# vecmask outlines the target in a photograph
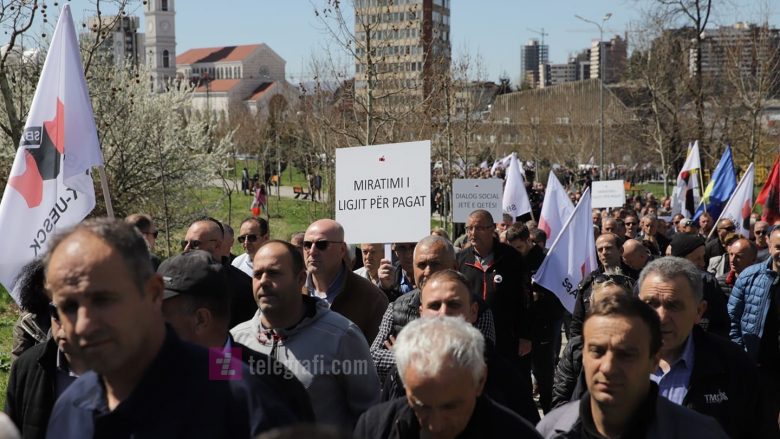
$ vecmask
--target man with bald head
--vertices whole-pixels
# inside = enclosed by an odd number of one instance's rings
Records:
[[[602,220],[601,225],[601,233],[610,233],[617,234],[617,222],[614,218],[608,217]]]
[[[748,267],[757,262],[757,252],[755,244],[744,238],[740,238],[728,245],[727,250],[729,257],[729,272],[716,276],[720,287],[726,296],[730,295],[735,282],[738,276]]]
[[[736,227],[733,221],[727,218],[722,218],[717,224],[716,233],[717,239],[708,239],[705,246],[705,261],[709,267],[712,258],[723,256],[724,262],[722,265],[722,271],[713,272],[716,276],[727,272],[729,265],[727,250],[726,251],[727,246],[726,237],[735,233]]]
[[[420,316],[421,290],[430,276],[440,271],[455,268],[456,264],[454,247],[450,241],[437,235],[432,235],[424,238],[417,243],[413,255],[413,271],[417,288],[401,296],[388,306],[382,318],[378,334],[371,347],[371,355],[376,365],[380,380],[384,382],[390,370],[395,365],[392,349],[396,336],[405,325]],[[483,306],[476,319],[475,325],[490,342],[495,342],[495,331],[492,312]]]
[[[501,243],[494,236],[495,225],[491,213],[485,210],[475,210],[467,217],[466,228],[468,242],[472,245],[457,255],[457,268],[468,280],[473,294],[481,298],[493,312],[496,325],[496,345],[499,352],[513,360],[529,354],[532,348],[532,333],[529,309],[530,301],[530,273],[520,254],[511,246]]]
[[[357,325],[361,329],[370,345],[376,337],[383,313],[389,303],[385,294],[369,280],[354,273],[344,263],[347,247],[344,241],[344,229],[338,222],[330,219],[321,219],[311,224],[304,233],[303,254],[308,274],[305,285],[305,294],[326,300],[330,305],[331,310],[336,311]]]
[[[651,255],[648,249],[639,241],[635,239],[628,239],[623,245],[622,259],[623,263],[639,273],[651,259]]]
[[[208,252],[214,261],[222,261],[222,245],[224,237],[224,227],[217,219],[205,217],[192,222],[186,233],[185,239],[181,241],[182,254],[194,250],[202,250]],[[257,308],[252,295],[251,277],[228,262],[225,264],[225,274],[228,280],[228,292],[230,296],[230,327],[251,318]]]

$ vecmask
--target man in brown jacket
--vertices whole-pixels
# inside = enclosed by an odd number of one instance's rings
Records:
[[[388,305],[388,299],[382,291],[368,280],[352,272],[343,262],[347,249],[344,239],[344,231],[342,226],[334,220],[322,219],[311,224],[305,232],[303,246],[304,257],[308,273],[305,288],[305,294],[326,300],[330,305],[330,309],[339,313],[357,325],[361,330],[370,345],[376,336],[384,312]]]

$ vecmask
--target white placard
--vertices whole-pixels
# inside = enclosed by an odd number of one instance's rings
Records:
[[[623,180],[613,180],[609,181],[592,181],[592,208],[622,207],[626,203],[625,188]]]
[[[415,142],[336,149],[335,219],[345,228],[345,241],[350,244],[371,243],[416,242],[430,233],[431,204],[430,195],[430,141]]]
[[[501,179],[453,179],[453,222],[465,223],[470,213],[479,209],[484,209],[491,213],[495,222],[501,222],[503,214],[502,209],[503,183]]]

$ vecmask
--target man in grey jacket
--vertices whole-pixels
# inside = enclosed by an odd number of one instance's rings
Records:
[[[332,312],[324,300],[300,294],[307,277],[303,259],[298,249],[285,241],[267,241],[256,253],[254,260],[253,292],[259,309],[253,318],[234,327],[231,333],[236,342],[272,357],[286,366],[306,388],[318,423],[333,425],[351,431],[360,415],[379,401],[379,380],[364,336],[356,325],[336,312]]]
[[[657,438],[686,437],[728,438],[715,420],[675,404],[658,395],[658,387],[647,378],[658,365],[662,340],[659,317],[651,308],[635,297],[619,294],[608,296],[592,304],[583,326],[583,365],[588,390],[579,401],[573,401],[550,412],[537,426],[537,430],[546,438],[627,437]]]

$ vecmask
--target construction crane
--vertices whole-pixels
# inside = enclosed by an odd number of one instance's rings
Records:
[[[540,36],[540,41],[541,39],[539,54],[538,64],[542,64],[548,61],[547,58],[547,52],[545,49],[544,41],[546,36],[549,36],[549,33],[545,33],[544,28],[539,29],[535,29],[527,28],[527,30],[536,34]]]

